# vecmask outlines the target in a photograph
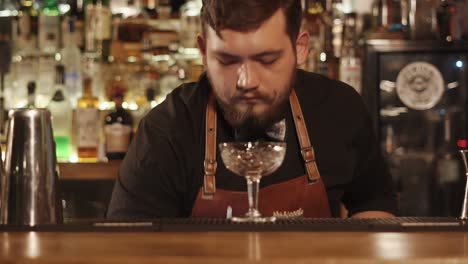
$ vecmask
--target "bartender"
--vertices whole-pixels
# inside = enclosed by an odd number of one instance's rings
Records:
[[[267,216],[276,211],[290,213],[301,212],[303,217],[393,217],[397,212],[397,204],[389,173],[379,152],[369,115],[360,97],[352,87],[320,75],[299,70],[296,66],[305,63],[309,49],[309,33],[300,31],[301,15],[301,0],[204,0],[201,12],[203,31],[197,38],[206,71],[196,83],[183,84],[167,96],[166,100],[151,111],[141,121],[136,135],[118,173],[107,214],[108,219],[143,219],[163,217],[224,217],[231,209],[234,216],[242,216],[247,208],[245,179],[227,170],[220,157],[217,145],[222,142],[263,140],[287,142],[287,149],[284,161],[278,170],[262,179],[260,193],[260,212]]]

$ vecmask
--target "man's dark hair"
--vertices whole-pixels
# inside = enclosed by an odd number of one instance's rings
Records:
[[[294,44],[299,32],[302,18],[302,12],[300,0],[203,0],[203,6],[201,10],[201,17],[203,29],[203,33],[206,34],[206,26],[208,25],[212,27],[219,37],[222,29],[229,29],[244,32],[257,29],[279,9],[283,10],[286,20],[286,32]]]

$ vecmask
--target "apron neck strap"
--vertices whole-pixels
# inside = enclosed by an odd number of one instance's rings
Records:
[[[204,172],[203,197],[206,199],[212,199],[214,195],[216,190],[215,175],[217,167],[216,156],[216,138],[217,118],[215,100],[213,93],[211,93],[208,102],[206,110],[205,135],[205,149]]]
[[[315,161],[315,153],[313,148],[310,142],[308,132],[299,102],[298,98],[294,89],[292,91],[289,99],[297,134],[301,150],[301,152],[305,165],[306,171],[308,176],[308,180],[309,184],[315,183],[319,180],[320,176],[317,165]]]
[[[217,167],[216,156],[216,143],[217,121],[216,105],[214,96],[211,92],[206,109],[205,136],[205,149],[204,172],[203,197],[205,199],[213,199],[216,189],[215,175]],[[289,99],[300,147],[306,170],[309,184],[316,183],[320,178],[320,174],[315,159],[315,153],[309,139],[307,129],[298,98],[294,89],[292,91]]]

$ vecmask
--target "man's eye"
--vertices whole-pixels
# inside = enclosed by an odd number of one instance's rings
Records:
[[[218,60],[221,65],[227,66],[235,64],[239,61],[235,60],[226,60],[220,59]]]
[[[277,61],[276,57],[275,59],[260,59],[259,62],[264,65],[269,65],[273,64]]]

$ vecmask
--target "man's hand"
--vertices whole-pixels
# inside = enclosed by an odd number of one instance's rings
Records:
[[[355,214],[350,217],[353,218],[391,218],[396,216],[392,214],[387,212],[381,211],[363,211],[365,212],[360,212]]]

